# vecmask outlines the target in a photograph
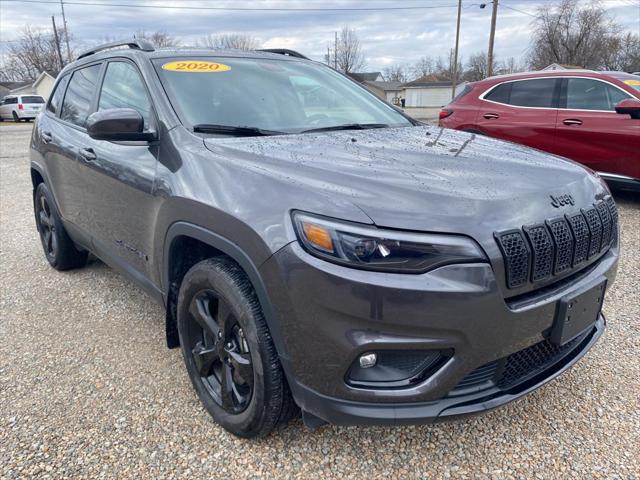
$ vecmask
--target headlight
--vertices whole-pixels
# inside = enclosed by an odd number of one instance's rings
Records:
[[[306,251],[316,256],[332,262],[352,267],[378,271],[408,273],[422,273],[446,264],[477,262],[487,262],[486,258],[478,245],[470,238],[458,235],[440,234],[422,234],[381,229],[344,223],[310,215],[296,211],[293,215],[293,221],[298,238]]]

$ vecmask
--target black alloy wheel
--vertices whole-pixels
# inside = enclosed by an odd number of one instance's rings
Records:
[[[249,346],[243,330],[227,302],[211,289],[206,289],[197,293],[192,299],[189,309],[190,323],[188,327],[188,350],[190,351],[201,380],[211,396],[227,413],[236,414],[245,410],[250,402],[253,391],[254,375]]]
[[[36,220],[41,240],[45,254],[50,261],[55,259],[57,257],[58,247],[58,238],[56,234],[56,227],[51,208],[45,195],[40,195],[36,203]]]

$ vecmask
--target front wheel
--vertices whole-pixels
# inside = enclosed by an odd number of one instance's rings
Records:
[[[181,286],[178,301],[178,328],[182,350],[188,374],[203,404],[216,422],[235,435],[247,438],[265,436],[280,423],[285,423],[296,410],[273,343],[253,287],[242,270],[230,259],[222,257],[203,260],[190,269],[185,276]]]

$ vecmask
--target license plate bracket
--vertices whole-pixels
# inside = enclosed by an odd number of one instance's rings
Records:
[[[573,339],[596,322],[601,311],[606,289],[607,279],[603,277],[577,291],[563,297],[557,302],[555,319],[550,334],[550,341],[555,344],[562,345]]]

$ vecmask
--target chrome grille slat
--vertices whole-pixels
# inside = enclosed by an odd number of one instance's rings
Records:
[[[590,207],[559,217],[546,220],[542,223],[525,226],[521,228],[495,233],[494,235],[503,256],[507,287],[511,289],[523,286],[528,282],[536,283],[581,268],[584,263],[608,249],[616,238],[618,226],[618,214],[613,198],[609,196]]]

